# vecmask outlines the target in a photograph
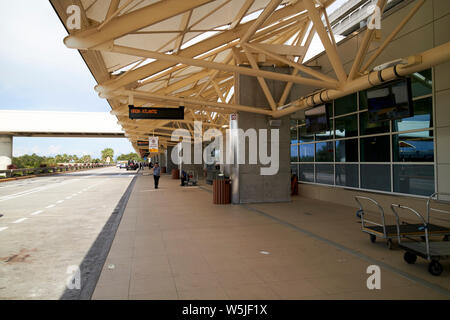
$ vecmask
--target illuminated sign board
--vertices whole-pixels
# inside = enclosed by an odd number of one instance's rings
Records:
[[[177,120],[184,120],[184,107],[174,108],[156,108],[140,107],[136,107],[132,105],[129,105],[129,119],[154,119]]]
[[[149,142],[145,140],[139,140],[141,141],[137,141],[137,145],[141,147],[147,147],[149,146]]]

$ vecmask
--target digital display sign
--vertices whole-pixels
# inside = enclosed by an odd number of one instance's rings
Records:
[[[141,147],[148,147],[149,145],[149,141],[145,140],[139,140],[138,142],[137,140],[137,145]]]
[[[184,120],[184,107],[174,108],[158,108],[140,107],[136,107],[132,105],[129,105],[129,119],[152,119],[175,120]]]

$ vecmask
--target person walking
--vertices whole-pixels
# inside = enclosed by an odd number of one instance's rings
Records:
[[[154,181],[155,189],[158,189],[158,187],[160,176],[161,169],[158,162],[156,162],[154,166],[153,171]]]

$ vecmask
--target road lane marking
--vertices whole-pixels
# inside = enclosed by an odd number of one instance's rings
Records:
[[[54,183],[49,185],[43,186],[13,194],[0,197],[0,202],[1,202],[13,199],[31,194],[41,191],[42,191],[56,187],[58,187],[77,181],[81,180],[79,179],[73,179],[71,180],[66,180],[59,183]]]
[[[30,214],[33,216],[41,214],[41,213],[45,211],[42,210],[37,210],[39,211],[36,211]]]
[[[0,227],[0,232],[5,230],[9,228],[7,227]]]
[[[60,200],[55,203],[59,204],[65,202],[63,201],[65,200]]]
[[[56,206],[55,204],[52,204],[46,207],[47,209],[52,208]]]
[[[20,219],[19,219],[13,222],[13,223],[18,224],[16,223],[20,223],[28,219],[29,218],[22,218]]]
[[[70,200],[72,197],[73,196],[69,196],[64,199]]]

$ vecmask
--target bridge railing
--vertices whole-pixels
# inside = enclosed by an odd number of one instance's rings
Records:
[[[38,175],[76,171],[113,166],[109,164],[77,164],[75,165],[63,165],[50,167],[28,168],[14,169],[0,170],[0,182],[2,179],[22,177],[33,175]]]

